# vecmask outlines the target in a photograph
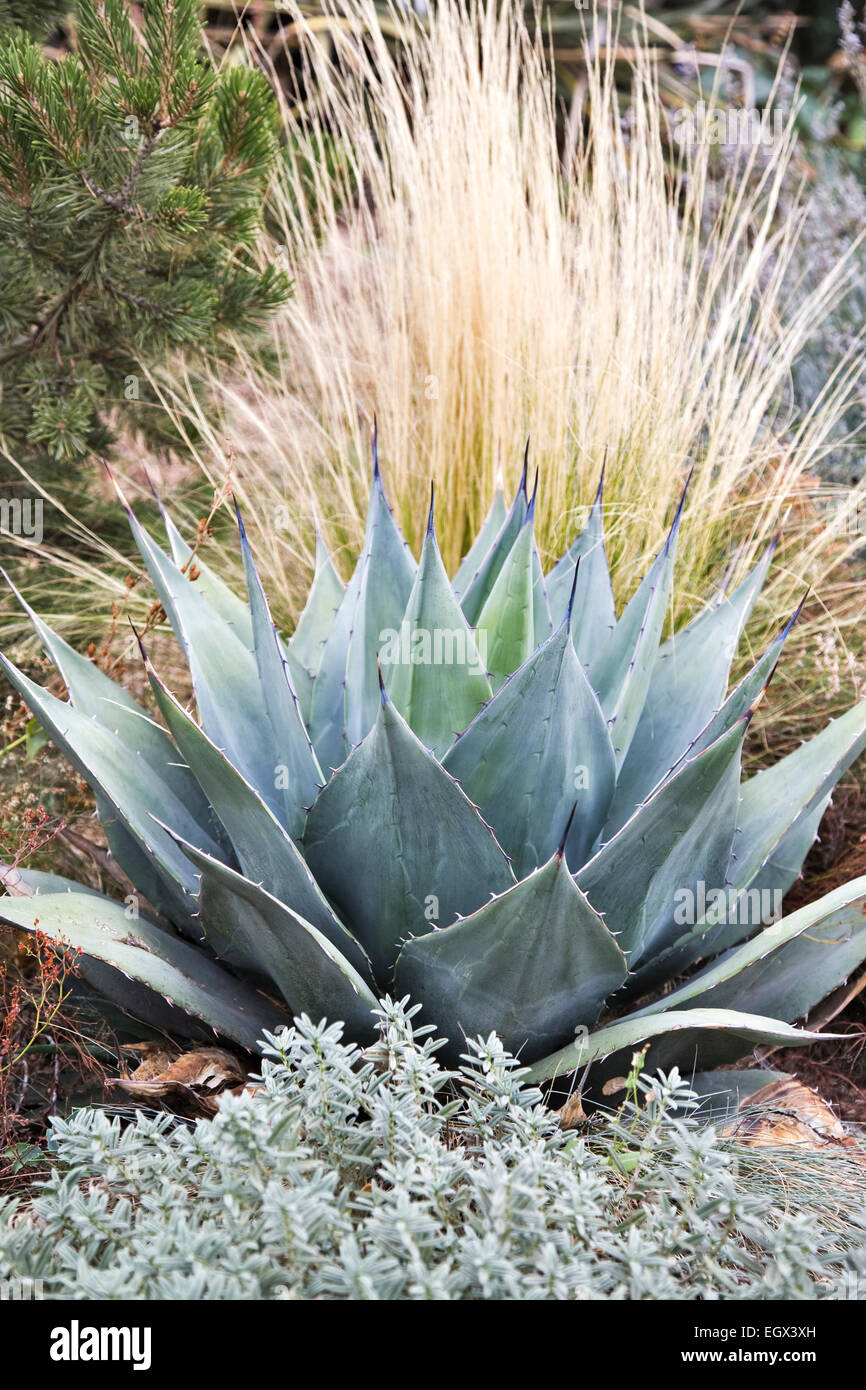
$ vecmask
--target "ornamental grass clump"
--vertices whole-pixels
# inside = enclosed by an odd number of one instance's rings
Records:
[[[451,574],[482,523],[502,465],[528,434],[545,483],[535,524],[543,564],[551,565],[581,528],[605,450],[608,556],[618,605],[626,601],[658,549],[681,487],[683,461],[695,462],[691,516],[682,529],[673,612],[680,623],[693,616],[729,562],[742,579],[783,525],[777,559],[753,616],[756,648],[767,644],[810,583],[819,597],[799,622],[774,701],[789,747],[825,704],[810,662],[817,632],[857,644],[860,613],[843,560],[857,549],[856,498],[817,480],[862,381],[863,345],[849,334],[792,404],[791,374],[857,275],[849,245],[818,268],[799,243],[811,188],[780,71],[768,102],[785,117],[770,152],[758,143],[722,151],[708,139],[678,144],[667,127],[685,114],[660,87],[658,68],[670,55],[632,10],[599,5],[597,31],[573,44],[585,67],[569,111],[562,108],[545,23],[533,31],[518,0],[497,4],[441,0],[421,25],[405,8],[355,0],[326,0],[316,21],[291,3],[285,41],[302,74],[297,92],[279,95],[286,150],[271,195],[269,255],[291,274],[296,292],[268,326],[270,356],[240,352],[229,372],[171,366],[154,389],[215,487],[231,468],[271,603],[286,620],[300,613],[313,553],[312,498],[333,552],[354,561],[364,536],[369,422],[374,408],[389,451],[389,490],[403,531],[416,554],[423,538],[426,494],[434,479],[442,556]],[[703,92],[687,70],[677,90],[686,110]],[[222,577],[236,572],[236,557],[217,539]],[[721,53],[721,72],[742,71],[742,53]],[[247,30],[257,62],[273,61]],[[851,698],[847,679],[832,712]],[[224,405],[216,421],[207,406],[215,397]],[[575,30],[593,17],[571,11]]]

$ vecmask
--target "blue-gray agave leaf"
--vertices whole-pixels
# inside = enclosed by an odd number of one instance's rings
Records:
[[[261,737],[270,740],[273,755],[272,778],[276,790],[283,793],[282,821],[291,836],[299,839],[305,822],[307,809],[315,798],[324,780],[302,717],[278,633],[272,620],[268,604],[251,555],[239,510],[238,519],[253,629],[254,648],[267,727],[261,730]]]
[[[737,1010],[697,1008],[627,1016],[594,1031],[556,1052],[536,1061],[528,1067],[525,1079],[528,1084],[563,1078],[587,1068],[593,1063],[604,1063],[594,1073],[613,1077],[628,1074],[637,1045],[659,1039],[656,1044],[645,1050],[643,1069],[650,1072],[675,1065],[667,1058],[694,1059],[698,1046],[702,1056],[711,1048],[714,1040],[719,1039],[725,1044],[737,1038],[736,1055],[748,1054],[757,1043],[789,1046],[822,1040],[835,1036],[794,1027],[778,1020]]]
[[[642,714],[651,680],[672,585],[678,533],[688,486],[687,482],[673,523],[664,546],[628,604],[607,641],[602,647],[589,668],[589,676],[610,725],[618,768],[622,767]]]
[[[275,790],[271,741],[261,737],[261,695],[255,658],[230,624],[212,606],[194,584],[156,544],[125,503],[131,529],[161,603],[189,665],[201,724],[215,744],[223,749],[248,780],[257,787],[273,810],[282,805],[282,796]]]
[[[458,601],[462,600],[465,590],[489,552],[506,518],[506,509],[501,485],[497,485],[493,500],[479,532],[460,564],[453,581],[453,588]]]
[[[412,587],[416,567],[388,505],[378,466],[374,439],[374,470],[363,549],[354,573],[341,602],[325,646],[311,704],[311,736],[320,764],[326,773],[343,762],[349,750],[365,736],[375,721],[378,704],[377,656],[386,631],[399,628]]]
[[[533,540],[532,553],[532,600],[533,622],[533,645],[537,646],[553,633],[553,625],[547,593],[546,583],[537,546]]]
[[[779,847],[783,838],[825,805],[836,782],[866,747],[866,702],[862,702],[829,724],[820,733],[769,768],[761,771],[744,783],[729,877],[736,887],[749,887]],[[785,890],[790,884],[790,879],[782,885]]]
[[[443,766],[456,778],[496,833],[520,877],[548,860],[555,848],[561,828],[576,801],[577,805],[566,848],[566,858],[573,871],[586,861],[602,825],[615,786],[615,759],[604,716],[574,650],[570,632],[571,610],[554,633],[507,681],[446,755]]]
[[[294,1014],[306,1013],[317,1019],[335,1011],[354,1036],[371,1039],[374,1033],[372,1013],[378,1002],[367,977],[359,973],[333,942],[286,904],[255,883],[178,839],[178,843],[200,873],[199,913],[205,935],[220,951],[225,941],[237,944],[276,985]]]
[[[158,495],[154,491],[154,496],[159,508],[169,544],[170,555],[175,565],[183,574],[194,568],[196,572],[195,584],[210,606],[226,623],[247,649],[252,652],[254,648],[251,617],[248,605],[232,591],[207,563],[199,552],[194,552],[181,535]]]
[[[199,1040],[212,1040],[213,1031],[182,1008],[167,1001],[163,996],[101,959],[82,953],[76,957],[76,973],[100,996],[118,1007],[122,1016],[126,1016],[140,1034],[142,1024],[161,1033]],[[0,866],[0,879],[6,886],[11,896],[29,897],[39,903],[44,896],[71,893],[83,894],[104,902],[117,903],[98,891],[78,882],[53,873],[32,869],[25,865],[13,869],[9,866]],[[51,935],[51,922],[46,925],[46,934]],[[128,901],[123,905],[130,910],[134,905]]]
[[[0,897],[0,921],[30,931],[37,925],[43,932],[110,965],[243,1046],[254,1049],[264,1029],[273,1030],[290,1023],[288,1014],[218,965],[210,955],[160,929],[141,916],[131,921],[123,904],[103,897],[98,903],[89,895],[65,892],[27,897]]]
[[[336,917],[293,840],[257,792],[189,716],[160,681],[149,662],[146,667],[159,708],[179,748],[207,794],[228,835],[244,873],[285,902],[349,955],[358,969],[365,969],[364,953]],[[184,839],[173,820],[169,823],[176,836]]]
[[[495,538],[482,557],[476,571],[462,590],[461,604],[468,623],[474,627],[479,624],[480,614],[495,584],[504,563],[520,533],[525,520],[528,502],[527,490],[528,448],[527,444],[520,483],[510,509],[505,517]]]
[[[722,596],[686,627],[663,644],[656,657],[641,717],[618,778],[616,796],[607,829],[611,834],[625,821],[656,784],[675,766],[721,706],[725,698],[731,663],[747,620],[766,577],[773,547],[769,547],[761,561],[730,596]]]
[[[160,912],[164,912],[177,922],[185,921],[192,906],[189,899],[196,886],[187,861],[151,819],[151,808],[160,805],[190,840],[206,847],[217,858],[222,853],[216,841],[196,822],[185,805],[144,757],[132,757],[120,736],[35,684],[1,654],[0,666],[58,748],[92,787],[105,814],[117,818],[152,868],[159,886],[145,894]]]
[[[529,657],[535,647],[533,587],[533,535],[534,495],[517,537],[506,556],[477,620],[478,639],[484,642],[488,672],[494,690],[498,690],[510,674]]]
[[[458,1055],[462,1038],[497,1033],[505,1045],[531,1060],[573,1037],[577,1029],[592,1026],[606,1001],[626,979],[625,957],[601,919],[570,876],[559,851],[541,868],[455,925],[408,941],[397,961],[396,988],[424,1001],[426,1012],[451,1042],[451,1054]]]
[[[421,741],[441,759],[459,732],[465,729],[492,693],[474,636],[453,593],[440,555],[433,522],[433,498],[419,566],[403,619],[380,652],[385,682],[392,701]]]
[[[703,753],[685,763],[676,776],[656,790],[619,832],[576,874],[577,882],[610,927],[628,956],[631,968],[671,944],[682,932],[675,919],[676,893],[698,894],[700,883],[719,889],[725,884],[737,814],[741,750],[749,720],[747,715]]]
[[[645,1018],[663,1007],[665,1012],[736,1007],[791,1023],[806,1016],[819,1002],[866,960],[866,877],[860,877],[762,929],[746,943],[728,951],[658,1003],[639,1010],[637,1015]],[[656,1053],[656,1066],[686,1065],[695,1057],[695,1038],[670,1039]],[[737,1058],[741,1051],[723,1036],[701,1045],[701,1056],[715,1066]]]
[[[384,694],[375,726],[322,791],[308,817],[304,849],[310,868],[370,957],[378,980],[387,980],[403,940],[471,913],[491,896],[515,882],[505,855],[465,794],[423,746]]]
[[[605,548],[603,517],[603,482],[604,470],[584,528],[547,575],[547,593],[553,624],[558,624],[566,614],[575,566],[581,561],[575,605],[580,620],[573,625],[573,638],[578,656],[585,667],[589,667],[606,644],[616,625],[616,612]]]
[[[308,598],[288,646],[290,657],[294,659],[293,674],[300,667],[303,678],[299,680],[297,692],[305,720],[309,722],[314,684],[322,662],[326,642],[345,591],[345,586],[337,573],[332,560],[321,536],[317,530],[315,571]]]

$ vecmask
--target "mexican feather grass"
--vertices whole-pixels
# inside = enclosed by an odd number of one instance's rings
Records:
[[[451,573],[484,517],[500,472],[512,488],[526,439],[541,476],[537,529],[542,558],[558,553],[581,527],[605,461],[606,529],[617,600],[624,603],[660,544],[687,471],[694,466],[672,613],[680,621],[708,598],[709,575],[730,561],[732,582],[746,573],[775,532],[781,533],[773,574],[753,624],[754,650],[789,617],[809,585],[813,592],[794,639],[800,659],[783,693],[792,726],[807,715],[825,663],[833,666],[842,701],[862,677],[847,643],[860,611],[848,560],[860,541],[851,524],[858,497],[820,482],[815,474],[863,367],[859,351],[849,351],[805,415],[796,416],[788,403],[791,366],[851,283],[848,259],[817,283],[805,283],[794,268],[805,195],[781,196],[797,179],[793,115],[768,153],[754,145],[723,161],[708,142],[679,147],[664,139],[666,122],[649,45],[632,49],[629,97],[614,62],[617,10],[594,16],[581,106],[558,110],[541,25],[532,37],[521,4],[441,0],[425,25],[395,6],[384,31],[372,0],[327,0],[317,21],[285,6],[286,42],[300,64],[299,94],[280,92],[286,151],[274,190],[266,255],[280,259],[295,280],[294,298],[274,322],[264,355],[241,347],[232,371],[175,364],[154,383],[207,479],[219,488],[229,468],[278,614],[290,626],[309,581],[316,516],[344,574],[361,544],[369,475],[369,438],[374,412],[390,496],[411,545],[419,552],[431,477],[435,481],[442,552]],[[210,544],[211,559],[231,578],[234,539],[227,521]]]

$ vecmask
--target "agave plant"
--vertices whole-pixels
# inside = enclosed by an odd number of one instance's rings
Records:
[[[59,700],[2,657],[7,676],[59,748],[92,787],[111,853],[137,889],[124,904],[41,872],[7,873],[0,919],[77,946],[89,980],[141,1021],[196,1037],[210,1028],[246,1046],[295,1013],[341,1018],[355,1039],[373,1038],[372,1011],[383,992],[410,993],[459,1053],[464,1036],[495,1032],[544,1079],[605,1059],[594,1076],[623,1068],[623,1052],[649,1042],[651,1065],[716,1066],[743,1055],[755,1041],[788,1043],[814,1036],[791,1026],[866,957],[865,879],[777,921],[779,897],[796,877],[837,779],[866,745],[866,701],[768,769],[741,782],[741,753],[750,718],[778,660],[791,623],[729,693],[730,663],[771,561],[771,551],[734,591],[723,593],[672,639],[662,640],[685,494],[663,547],[621,615],[616,614],[604,546],[601,485],[581,534],[545,576],[533,537],[534,499],[524,474],[510,509],[498,491],[480,534],[450,583],[438,551],[432,503],[420,560],[415,563],[388,508],[375,446],[365,544],[351,580],[344,586],[320,541],[310,599],[289,642],[276,631],[239,517],[248,598],[241,600],[191,551],[164,511],[168,554],[126,510],[160,602],[189,663],[198,719],[167,690],[142,650],[158,718],[53,632],[24,604],[70,695]]]

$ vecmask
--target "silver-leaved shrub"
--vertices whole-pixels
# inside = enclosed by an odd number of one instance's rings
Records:
[[[866,1230],[852,1218],[843,1225],[816,1218],[815,1210],[786,1211],[783,1187],[743,1183],[736,1151],[693,1115],[694,1098],[677,1073],[638,1080],[639,1101],[579,1132],[564,1130],[495,1036],[469,1042],[458,1094],[436,1056],[439,1044],[411,1021],[415,1010],[387,999],[379,1012],[379,1042],[366,1052],[341,1040],[341,1027],[299,1019],[294,1028],[268,1038],[259,1087],[225,1099],[216,1118],[187,1127],[172,1116],[138,1114],[133,1122],[94,1108],[54,1122],[55,1170],[30,1201],[0,1200],[0,1280],[41,1280],[45,1298],[104,1299],[802,1299],[855,1297],[866,1288]]]

